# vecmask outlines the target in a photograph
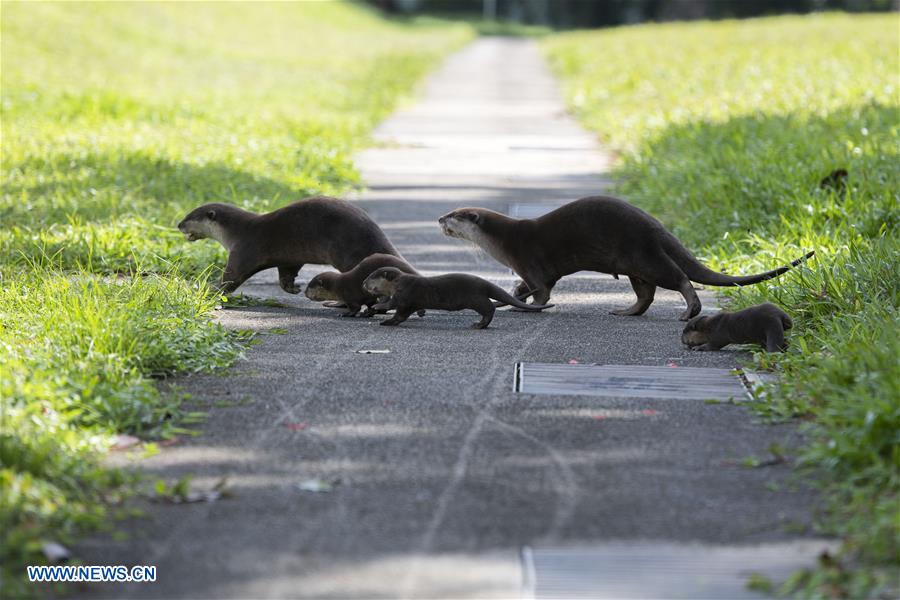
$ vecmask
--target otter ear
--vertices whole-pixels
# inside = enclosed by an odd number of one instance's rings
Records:
[[[216,218],[216,211],[212,209],[211,209],[206,212],[206,216],[209,220],[213,220],[213,222]]]
[[[470,213],[470,221],[477,225],[481,223],[482,219],[482,218],[481,214],[477,213]]]
[[[397,278],[398,274],[397,272],[389,270],[385,272],[384,277],[389,281],[393,281]]]

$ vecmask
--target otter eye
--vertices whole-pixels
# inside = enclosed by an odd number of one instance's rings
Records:
[[[215,220],[216,215],[216,211],[214,210],[208,210],[206,214],[207,218],[211,220]]]

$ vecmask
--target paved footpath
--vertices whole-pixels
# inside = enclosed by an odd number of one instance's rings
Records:
[[[633,302],[629,283],[598,275],[566,277],[554,290],[555,309],[539,314],[498,311],[490,330],[470,331],[475,313],[430,313],[396,328],[379,327],[377,319],[347,319],[306,299],[281,293],[270,271],[245,284],[244,293],[281,299],[287,308],[251,307],[221,312],[220,320],[229,327],[287,331],[265,335],[227,375],[189,377],[178,383],[211,413],[201,436],[183,441],[140,463],[150,474],[171,480],[190,473],[201,488],[226,475],[234,495],[214,502],[182,505],[147,504],[148,517],[127,524],[128,541],[95,539],[78,549],[86,564],[152,564],[158,567],[157,584],[97,585],[84,591],[91,596],[256,598],[267,597],[519,597],[536,576],[520,558],[547,549],[583,548],[603,553],[604,543],[628,544],[651,541],[649,548],[691,548],[688,543],[744,545],[788,541],[787,529],[808,523],[812,494],[789,486],[790,467],[741,468],[739,460],[750,455],[766,457],[771,443],[790,446],[799,440],[792,427],[759,425],[744,407],[698,401],[515,394],[511,388],[516,361],[733,367],[741,356],[734,352],[690,353],[679,344],[681,296],[663,291],[643,318],[614,317],[607,311]],[[509,288],[514,275],[476,249],[441,235],[435,219],[454,208],[473,204],[507,212],[513,204],[560,202],[604,191],[607,159],[594,140],[565,114],[558,88],[531,40],[482,38],[455,55],[427,81],[421,98],[382,125],[376,133],[379,144],[358,157],[368,189],[357,199],[416,267],[428,275],[459,270],[481,275]],[[303,491],[299,485],[314,479],[335,482],[330,492]],[[648,563],[644,574],[634,565],[631,580],[637,585],[656,568]],[[387,349],[388,354],[358,354],[360,349]],[[302,282],[322,268],[305,268]]]

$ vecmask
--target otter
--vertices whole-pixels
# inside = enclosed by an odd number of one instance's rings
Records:
[[[280,286],[286,293],[297,294],[303,289],[294,282],[304,264],[328,264],[343,272],[348,271],[369,255],[380,253],[402,257],[375,222],[361,209],[346,201],[324,196],[317,196],[301,200],[265,214],[253,213],[229,204],[219,203],[206,204],[191,211],[177,226],[189,242],[212,237],[229,251],[228,260],[218,289],[220,293],[231,293],[254,274],[268,268],[277,267]]]
[[[558,280],[566,275],[585,270],[627,275],[638,299],[631,307],[610,311],[615,315],[630,316],[643,314],[652,304],[657,287],[680,291],[688,306],[679,319],[686,321],[700,312],[701,303],[691,282],[719,286],[744,286],[774,278],[814,255],[810,252],[786,266],[755,275],[737,277],[712,271],[697,260],[685,246],[654,217],[623,200],[604,196],[591,196],[572,202],[535,219],[515,219],[484,208],[461,208],[444,215],[438,220],[445,235],[473,242],[497,260],[515,271],[523,281],[513,292],[520,300],[532,295],[536,304],[545,304]]]
[[[367,309],[362,316],[371,317],[376,311],[371,307],[386,297],[380,297],[366,291],[363,287],[363,281],[373,272],[382,267],[394,267],[403,272],[415,275],[419,274],[414,268],[405,261],[395,256],[386,254],[373,254],[363,260],[351,270],[345,273],[327,272],[316,275],[308,284],[305,290],[306,297],[314,301],[337,301],[346,305],[348,310],[340,316],[352,317],[357,315],[364,305]],[[419,316],[423,316],[425,311],[419,311]]]
[[[682,342],[693,350],[718,350],[729,344],[745,344],[754,343],[762,345],[768,352],[780,352],[788,348],[783,333],[793,327],[792,319],[779,307],[770,303],[765,303],[734,312],[724,312],[709,316],[696,316],[687,323],[682,334]]]
[[[833,189],[839,192],[845,191],[847,186],[847,182],[849,175],[847,169],[839,168],[841,169],[836,169],[831,172],[819,182],[819,189]]]
[[[389,326],[395,326],[408,319],[413,312],[423,309],[435,309],[453,311],[468,309],[476,310],[482,317],[480,321],[471,326],[476,329],[485,329],[493,319],[495,308],[492,299],[527,310],[538,311],[554,306],[550,305],[525,304],[497,286],[479,277],[465,274],[451,274],[432,277],[426,277],[405,273],[394,267],[383,267],[368,276],[362,286],[372,294],[391,297],[387,302],[376,304],[373,308],[377,310],[397,309],[393,317],[379,324]]]

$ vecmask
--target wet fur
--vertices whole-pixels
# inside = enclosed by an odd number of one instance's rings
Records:
[[[709,316],[696,316],[687,323],[682,334],[682,343],[696,350],[718,350],[730,344],[759,344],[769,352],[782,352],[788,347],[784,337],[784,332],[792,328],[792,319],[781,309],[772,303],[766,303],[735,312],[723,312]]]
[[[657,287],[679,291],[685,299],[688,308],[680,317],[686,321],[700,312],[701,306],[692,282],[720,286],[739,286],[752,284],[776,277],[812,256],[812,252],[784,267],[756,275],[737,277],[712,271],[697,260],[686,247],[655,218],[625,201],[605,196],[593,196],[574,201],[536,219],[516,219],[483,208],[461,208],[441,217],[439,221],[446,235],[474,242],[498,261],[514,270],[524,280],[513,293],[520,297],[533,296],[535,303],[544,304],[549,300],[552,289],[561,277],[583,270],[627,275],[638,299],[631,307],[612,311],[613,315],[642,315],[652,304]]]
[[[177,225],[190,241],[206,238],[215,239],[228,250],[229,255],[220,286],[221,293],[231,293],[254,274],[268,268],[278,267],[280,287],[288,293],[296,294],[303,290],[294,280],[304,264],[328,264],[343,272],[349,271],[366,257],[378,253],[401,256],[375,222],[361,209],[348,202],[334,198],[319,196],[305,199],[265,214],[253,213],[228,204],[218,203],[206,204],[192,211]]]
[[[479,313],[483,318],[472,327],[480,330],[488,327],[494,315],[495,309],[492,299],[535,312],[553,305],[530,305],[523,303],[492,283],[476,276],[465,274],[452,274],[433,277],[425,277],[403,273],[397,269],[388,267],[379,269],[370,275],[362,285],[372,294],[390,296],[389,301],[373,306],[377,310],[397,310],[393,318],[381,322],[381,325],[392,326],[404,322],[415,310],[432,309],[453,311],[471,309]]]

